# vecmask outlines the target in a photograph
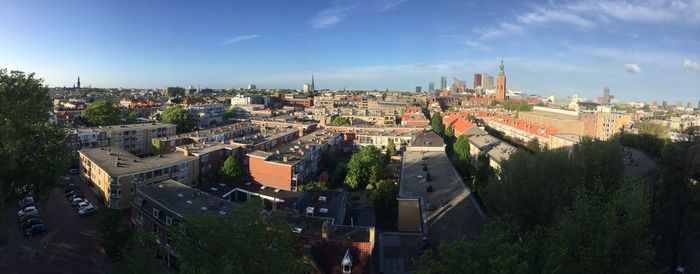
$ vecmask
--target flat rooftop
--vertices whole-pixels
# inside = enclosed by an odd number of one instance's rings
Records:
[[[480,135],[470,136],[469,139],[470,144],[474,145],[480,150],[485,152],[493,159],[500,163],[508,159],[517,149],[513,146],[504,141],[490,135],[486,134],[484,135]]]
[[[258,126],[252,124],[248,122],[237,123],[213,128],[205,130],[196,131],[192,132],[179,134],[171,136],[164,137],[158,138],[162,141],[166,141],[179,139],[186,138],[195,138],[195,139],[214,136],[215,135],[221,134],[252,126],[256,127]]]
[[[288,165],[293,165],[302,159],[307,153],[311,153],[334,138],[340,134],[328,129],[321,129],[306,135],[298,139],[279,147],[274,151],[268,152],[257,150],[247,154],[249,155],[266,159],[266,161],[271,161],[277,163]],[[286,156],[287,161],[284,160]]]
[[[197,156],[190,155],[188,156],[181,152],[173,152],[157,156],[141,158],[120,148],[115,146],[103,148],[92,148],[82,149],[78,152],[83,155],[99,167],[108,173],[112,176],[117,176],[131,174],[151,170],[163,168],[177,164],[190,161],[197,159]]]
[[[444,147],[445,145],[443,138],[431,131],[425,131],[423,132],[417,133],[411,143],[411,147]]]
[[[406,151],[403,155],[402,177],[401,179],[399,196],[403,198],[422,197],[425,206],[426,214],[426,219],[431,219],[437,209],[445,205],[456,196],[463,192],[467,191],[460,177],[453,168],[445,153],[443,152],[434,152]],[[427,182],[426,176],[429,171],[431,178],[431,182]],[[427,193],[427,186],[432,185],[433,191]],[[425,166],[428,171],[422,171]]]
[[[519,112],[522,114],[529,114],[544,117],[556,119],[561,120],[578,120],[578,115],[560,113],[556,112],[540,110],[531,110],[533,111],[529,111]]]
[[[306,215],[310,213],[315,217],[333,219],[332,224],[338,225],[342,225],[344,220],[348,197],[347,193],[339,191],[329,190],[308,190],[303,193],[301,197],[296,203],[296,208],[299,214]]]
[[[254,145],[283,137],[283,136],[299,132],[299,130],[291,127],[286,128],[269,128],[264,131],[258,132],[260,133],[251,134],[241,137],[233,139],[237,143]]]
[[[103,132],[127,130],[140,129],[153,129],[167,127],[176,127],[176,124],[158,123],[140,123],[138,124],[128,124],[108,126],[104,126],[83,128],[77,128],[73,131],[77,133],[98,132]]]
[[[286,221],[293,227],[293,233],[313,237],[321,237],[323,223],[327,221],[326,219],[315,217],[309,217],[290,213],[286,213]],[[354,242],[369,242],[371,234],[370,232],[372,228],[364,226],[348,226],[330,225],[328,238],[330,239]]]
[[[207,193],[187,186],[173,180],[167,180],[162,182],[139,187],[135,189],[153,200],[157,202],[169,210],[185,218],[194,216],[208,212],[212,212],[224,215],[234,203],[221,199]]]

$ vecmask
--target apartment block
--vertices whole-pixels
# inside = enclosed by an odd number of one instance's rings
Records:
[[[177,267],[178,262],[176,254],[171,245],[171,238],[174,233],[185,233],[184,220],[209,212],[213,212],[220,215],[225,215],[234,204],[188,186],[174,180],[164,180],[166,181],[134,188],[134,198],[131,202],[131,221],[134,227],[151,236],[166,252],[161,258],[164,264],[170,267]]]
[[[488,134],[483,135],[477,135],[469,137],[470,149],[470,154],[472,158],[471,163],[476,167],[478,157],[480,153],[485,153],[489,158],[489,165],[496,170],[500,170],[502,163],[509,159],[510,155],[516,151],[516,148],[509,144],[499,139]]]
[[[187,185],[195,184],[198,180],[200,168],[198,156],[183,152],[174,152],[156,156],[141,158],[118,147],[109,147],[105,148],[95,148],[83,149],[79,151],[80,173],[83,179],[90,183],[108,207],[118,209],[129,208],[131,199],[134,194],[134,187],[162,181],[169,179],[173,179]]]
[[[204,143],[217,142],[224,142],[228,143],[231,140],[243,136],[253,134],[259,131],[259,126],[246,122],[239,123],[208,129],[179,134],[158,138],[167,152],[174,151],[176,146]]]
[[[134,154],[141,155],[145,155],[151,153],[151,138],[160,138],[175,135],[176,131],[176,125],[172,124],[156,123],[148,124],[133,124],[86,128],[75,129],[70,135],[68,141],[70,148],[77,150],[87,148],[95,148],[111,146],[116,146]]]
[[[532,111],[523,112],[519,112],[518,117],[521,120],[532,123],[556,129],[563,133],[568,133],[580,135],[584,135],[585,121],[579,120],[579,115],[577,112],[543,107],[534,106]]]
[[[262,185],[285,190],[295,190],[300,185],[309,182],[314,179],[318,172],[321,156],[324,152],[339,149],[343,141],[342,135],[331,130],[319,130],[269,152],[258,150],[253,151],[247,154],[250,173],[252,180]]]

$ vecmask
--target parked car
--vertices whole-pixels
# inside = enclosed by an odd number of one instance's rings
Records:
[[[83,208],[88,206],[92,206],[92,204],[86,199],[84,199],[84,201],[79,203],[77,206],[78,211],[79,210]]]
[[[18,204],[21,208],[23,204],[31,202],[35,202],[33,198],[34,197],[28,196],[24,198],[19,201]]]
[[[74,198],[71,202],[71,204],[74,206],[76,206],[82,202],[84,202],[84,201],[83,197],[78,197]]]
[[[38,214],[38,209],[34,206],[31,206],[27,207],[18,211],[18,217],[22,217],[24,215],[34,213]]]
[[[31,237],[33,236],[42,234],[46,232],[46,227],[43,223],[41,224],[37,224],[33,225],[29,228],[25,229],[25,236],[27,237]]]
[[[83,198],[85,197],[83,192],[77,192],[72,194],[67,197],[69,201],[72,201],[74,199],[80,197],[78,198]]]
[[[40,218],[39,213],[38,215],[38,211],[37,213],[32,213],[26,214],[19,218],[19,223],[23,223],[30,219],[35,218]]]
[[[90,215],[95,213],[97,209],[92,205],[91,204],[79,210],[78,213],[81,216],[85,216]]]
[[[74,175],[75,175],[79,174],[79,170],[74,168],[75,169],[70,169],[69,174]]]
[[[20,229],[23,230],[27,229],[36,224],[43,224],[43,221],[39,218],[32,218],[30,219],[29,219],[24,222],[20,223]]]
[[[33,200],[24,200],[23,203],[20,204],[19,209],[23,209],[32,206],[36,206],[36,202]]]
[[[66,194],[76,189],[80,189],[79,188],[78,186],[73,184],[70,184],[64,188],[64,193]]]
[[[69,197],[74,194],[78,193],[82,193],[84,192],[80,189],[74,189],[64,194],[64,196]]]

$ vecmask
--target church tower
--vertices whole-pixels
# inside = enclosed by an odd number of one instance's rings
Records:
[[[506,98],[506,76],[504,71],[504,67],[503,60],[501,60],[500,66],[500,70],[497,76],[496,95],[496,99],[499,100],[505,100]]]
[[[80,89],[81,85],[80,81],[80,77],[78,77],[77,82],[77,89]]]

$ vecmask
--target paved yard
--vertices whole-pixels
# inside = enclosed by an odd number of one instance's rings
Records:
[[[18,259],[14,255],[15,260],[7,263],[0,263],[0,273],[6,274],[15,273],[102,273],[93,261],[93,257],[103,258],[100,245],[100,238],[97,228],[97,215],[82,217],[78,216],[75,208],[69,204],[62,191],[57,189],[51,193],[47,203],[39,206],[39,212],[49,232],[33,239],[26,239],[22,237],[18,227],[16,216],[8,216],[6,232],[8,233],[9,242],[0,249],[7,251],[19,248],[36,252],[35,254]],[[98,202],[91,189],[81,181],[77,176],[73,176],[75,183],[81,186],[88,200],[94,204]],[[98,204],[98,208],[102,206]]]

